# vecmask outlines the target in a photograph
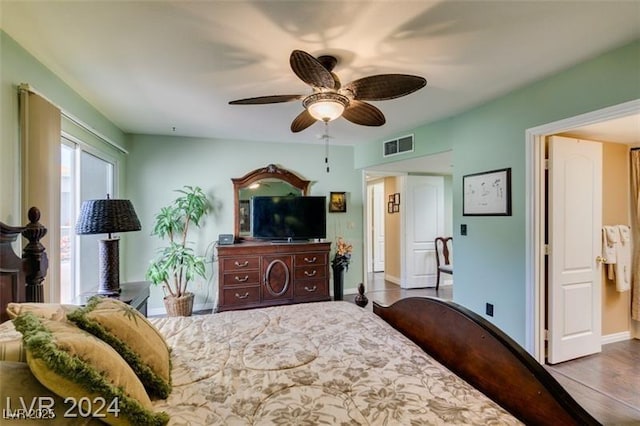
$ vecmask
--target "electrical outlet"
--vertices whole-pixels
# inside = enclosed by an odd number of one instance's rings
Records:
[[[461,224],[460,227],[460,233],[462,236],[466,236],[467,234],[467,225],[465,224]]]
[[[486,315],[493,317],[494,313],[494,305],[490,303],[486,303]]]

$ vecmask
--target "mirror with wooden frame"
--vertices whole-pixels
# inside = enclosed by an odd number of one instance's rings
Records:
[[[236,240],[243,239],[251,239],[250,222],[251,217],[250,206],[251,197],[256,196],[301,196],[308,195],[310,181],[301,178],[292,172],[273,164],[270,164],[263,168],[256,169],[239,178],[232,178],[234,189],[234,235]]]

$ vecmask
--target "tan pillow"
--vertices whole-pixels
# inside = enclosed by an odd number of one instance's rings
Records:
[[[65,416],[65,412],[70,409],[69,405],[64,403],[63,399],[47,389],[33,376],[26,362],[20,362],[0,361],[0,405],[4,411],[2,415],[8,425],[31,425],[40,423],[53,426],[95,425],[104,424],[96,418],[78,416],[74,417]],[[13,418],[9,421],[7,417],[18,415],[18,411],[22,406],[22,400],[28,409],[33,403],[35,408],[40,407],[40,411],[33,414],[32,418],[28,419]],[[71,410],[68,414],[75,414]],[[55,417],[51,418],[52,413]]]
[[[92,334],[111,345],[128,363],[151,395],[164,399],[168,397],[171,391],[171,372],[170,351],[163,337],[159,332],[141,313],[131,306],[118,300],[105,297],[93,297],[87,303],[86,307],[78,309],[68,315],[68,319]]]
[[[78,402],[82,397],[93,401],[102,397],[108,406],[112,406],[113,401],[117,401],[118,413],[106,409],[96,414],[105,415],[99,419],[111,425],[162,425],[168,423],[168,415],[164,413],[154,413],[151,402],[141,383],[128,365],[111,346],[68,322],[54,321],[38,317],[29,311],[13,320],[16,329],[22,333],[27,352],[27,362],[31,371],[38,381],[50,390],[63,398],[74,398]]]
[[[73,305],[66,305],[54,303],[8,303],[6,311],[10,319],[13,319],[17,317],[22,313],[27,312],[31,312],[40,317],[43,318],[59,321],[65,321],[67,318],[67,314],[73,310],[77,309],[77,306]]]

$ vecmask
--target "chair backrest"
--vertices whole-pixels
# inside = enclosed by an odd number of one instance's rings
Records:
[[[444,265],[450,265],[451,261],[450,257],[452,249],[452,245],[453,237],[437,237],[435,240],[436,262],[437,267]]]

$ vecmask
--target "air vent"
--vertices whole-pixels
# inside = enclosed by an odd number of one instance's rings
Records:
[[[408,152],[412,152],[414,149],[414,135],[412,134],[400,138],[387,141],[383,142],[383,156],[386,157],[391,156],[402,153]]]

